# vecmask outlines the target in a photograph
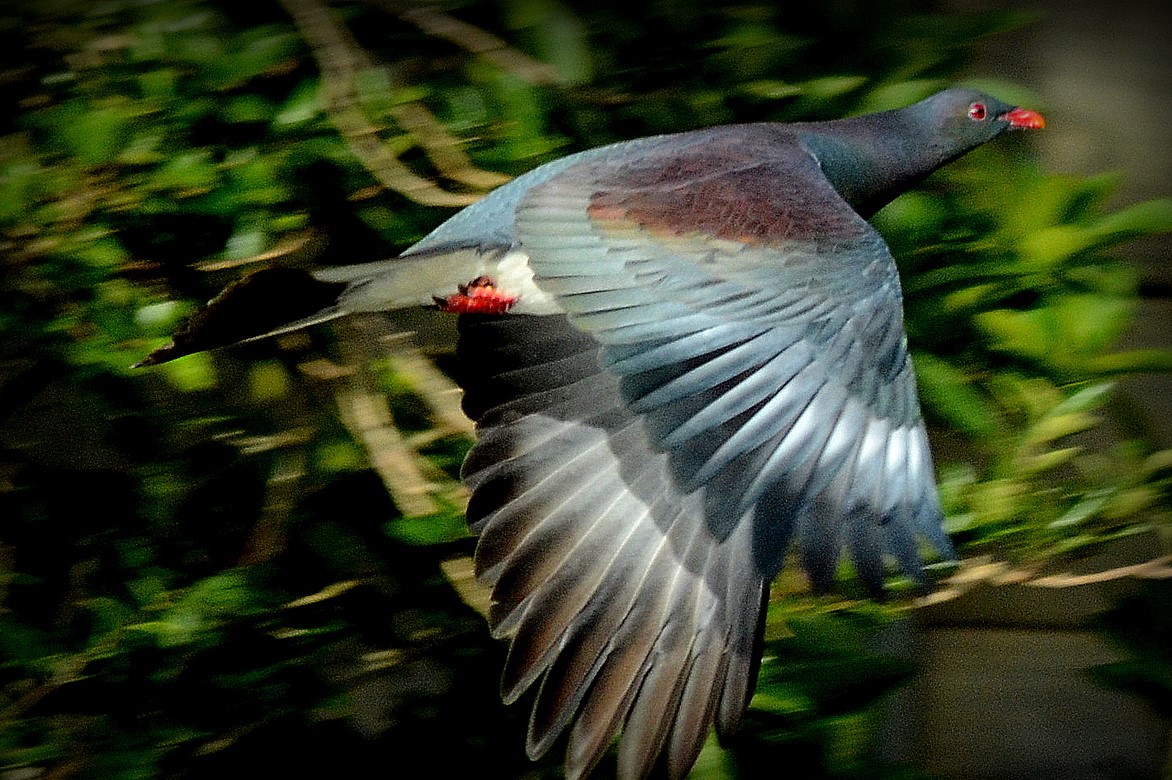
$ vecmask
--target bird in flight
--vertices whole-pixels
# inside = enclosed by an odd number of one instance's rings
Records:
[[[394,260],[315,271],[309,283],[332,300],[323,308],[259,330],[276,334],[353,313],[429,305],[458,314],[463,405],[478,430],[461,475],[470,491],[467,519],[477,536],[476,577],[492,589],[491,630],[510,644],[501,689],[508,703],[537,685],[527,741],[529,755],[539,758],[568,730],[565,764],[570,779],[587,775],[618,736],[618,777],[640,779],[656,769],[672,779],[687,775],[713,725],[721,738],[736,732],[756,683],[767,591],[792,544],[815,590],[828,589],[844,548],[865,585],[878,596],[888,561],[922,579],[921,539],[950,557],[903,324],[899,278],[890,251],[867,218],[934,170],[1010,129],[1043,127],[1041,115],[959,87],[896,110],[826,122],[743,124],[637,139],[569,155],[526,173],[456,214]],[[220,296],[167,346],[144,359],[146,366],[243,337],[223,324],[241,311],[247,283]]]

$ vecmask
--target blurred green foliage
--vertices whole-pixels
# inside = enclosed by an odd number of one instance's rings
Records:
[[[884,211],[877,220],[902,264],[908,324],[925,408],[930,420],[964,435],[971,460],[943,468],[941,490],[950,532],[963,548],[1038,562],[1167,523],[1172,486],[1172,452],[1156,452],[1144,440],[1119,441],[1109,453],[1086,447],[1079,435],[1096,427],[1111,400],[1112,379],[1127,372],[1172,370],[1172,352],[1165,350],[1114,351],[1113,346],[1128,326],[1138,301],[1136,272],[1109,251],[1134,238],[1172,232],[1172,199],[1140,203],[1111,213],[1103,205],[1119,182],[1115,175],[1083,179],[1045,174],[1013,157],[1014,150],[995,144],[981,149]]]
[[[523,755],[524,707],[502,708],[495,689],[503,652],[453,585],[444,563],[471,553],[453,491],[466,436],[438,425],[427,399],[388,362],[370,361],[362,376],[389,399],[391,419],[423,458],[421,470],[437,497],[434,512],[406,516],[371,467],[374,456],[339,420],[338,393],[356,378],[305,370],[310,361],[346,350],[326,332],[189,357],[147,372],[128,369],[225,283],[262,264],[350,263],[392,256],[452,213],[380,187],[332,123],[314,53],[282,4],[261,2],[23,0],[0,8],[0,238],[4,251],[0,297],[0,771],[43,768],[81,778],[201,777],[244,772],[365,776],[423,756],[433,775],[557,776],[557,756],[533,766]],[[1136,305],[1136,278],[1110,251],[1128,239],[1172,230],[1172,206],[1165,200],[1108,212],[1113,177],[1078,179],[1040,174],[1020,145],[997,143],[963,160],[888,208],[878,219],[904,269],[909,328],[929,417],[974,454],[969,463],[944,464],[942,494],[960,547],[1032,560],[1068,553],[1161,521],[1168,505],[1172,458],[1137,439],[1104,453],[1071,442],[1110,403],[1109,380],[1120,372],[1169,369],[1167,352],[1112,352]],[[375,2],[332,5],[372,64],[356,70],[355,98],[382,143],[416,173],[461,194],[475,190],[438,172],[417,138],[394,119],[402,105],[423,105],[483,169],[515,174],[570,151],[624,138],[728,122],[828,118],[909,103],[957,77],[974,40],[1030,21],[1024,13],[940,14],[928,3],[725,4],[472,0],[435,6],[554,69],[545,81],[425,32]],[[892,611],[825,600],[778,600],[750,726],[731,752],[706,751],[697,777],[750,776],[758,758],[805,768],[805,776],[881,776],[872,755],[877,701],[910,671],[867,640]],[[1014,83],[974,81],[1010,100],[1039,105]]]

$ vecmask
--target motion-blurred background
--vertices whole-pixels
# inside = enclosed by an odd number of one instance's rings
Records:
[[[1158,3],[810,2],[804,3],[312,0],[5,0],[0,11],[0,448],[0,778],[200,778],[249,773],[295,777],[558,777],[558,753],[535,765],[523,756],[525,707],[502,707],[496,689],[504,649],[484,629],[485,596],[472,583],[457,468],[472,436],[452,380],[452,322],[430,311],[359,320],[139,370],[129,369],[223,286],[269,265],[304,267],[389,258],[493,186],[558,155],[616,140],[730,122],[821,119],[903,105],[959,80],[1046,114],[1048,130],[982,147],[876,217],[902,268],[911,345],[932,430],[949,529],[967,563],[939,570],[940,591],[923,600],[898,581],[890,604],[869,604],[845,568],[838,596],[815,599],[789,569],[775,587],[762,679],[745,734],[726,750],[712,744],[695,770],[695,778],[1168,778],[1172,640],[1168,523],[1172,482],[1172,391],[1169,160],[1169,11]]]

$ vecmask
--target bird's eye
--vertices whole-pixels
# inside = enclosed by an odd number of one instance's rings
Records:
[[[974,102],[969,106],[968,113],[968,117],[976,121],[981,121],[985,119],[987,114],[986,106],[982,103],[978,102]]]

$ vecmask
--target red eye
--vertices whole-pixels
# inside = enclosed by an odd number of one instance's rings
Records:
[[[983,103],[975,102],[969,106],[968,112],[968,116],[975,121],[981,121],[985,119],[987,112],[986,107]]]

